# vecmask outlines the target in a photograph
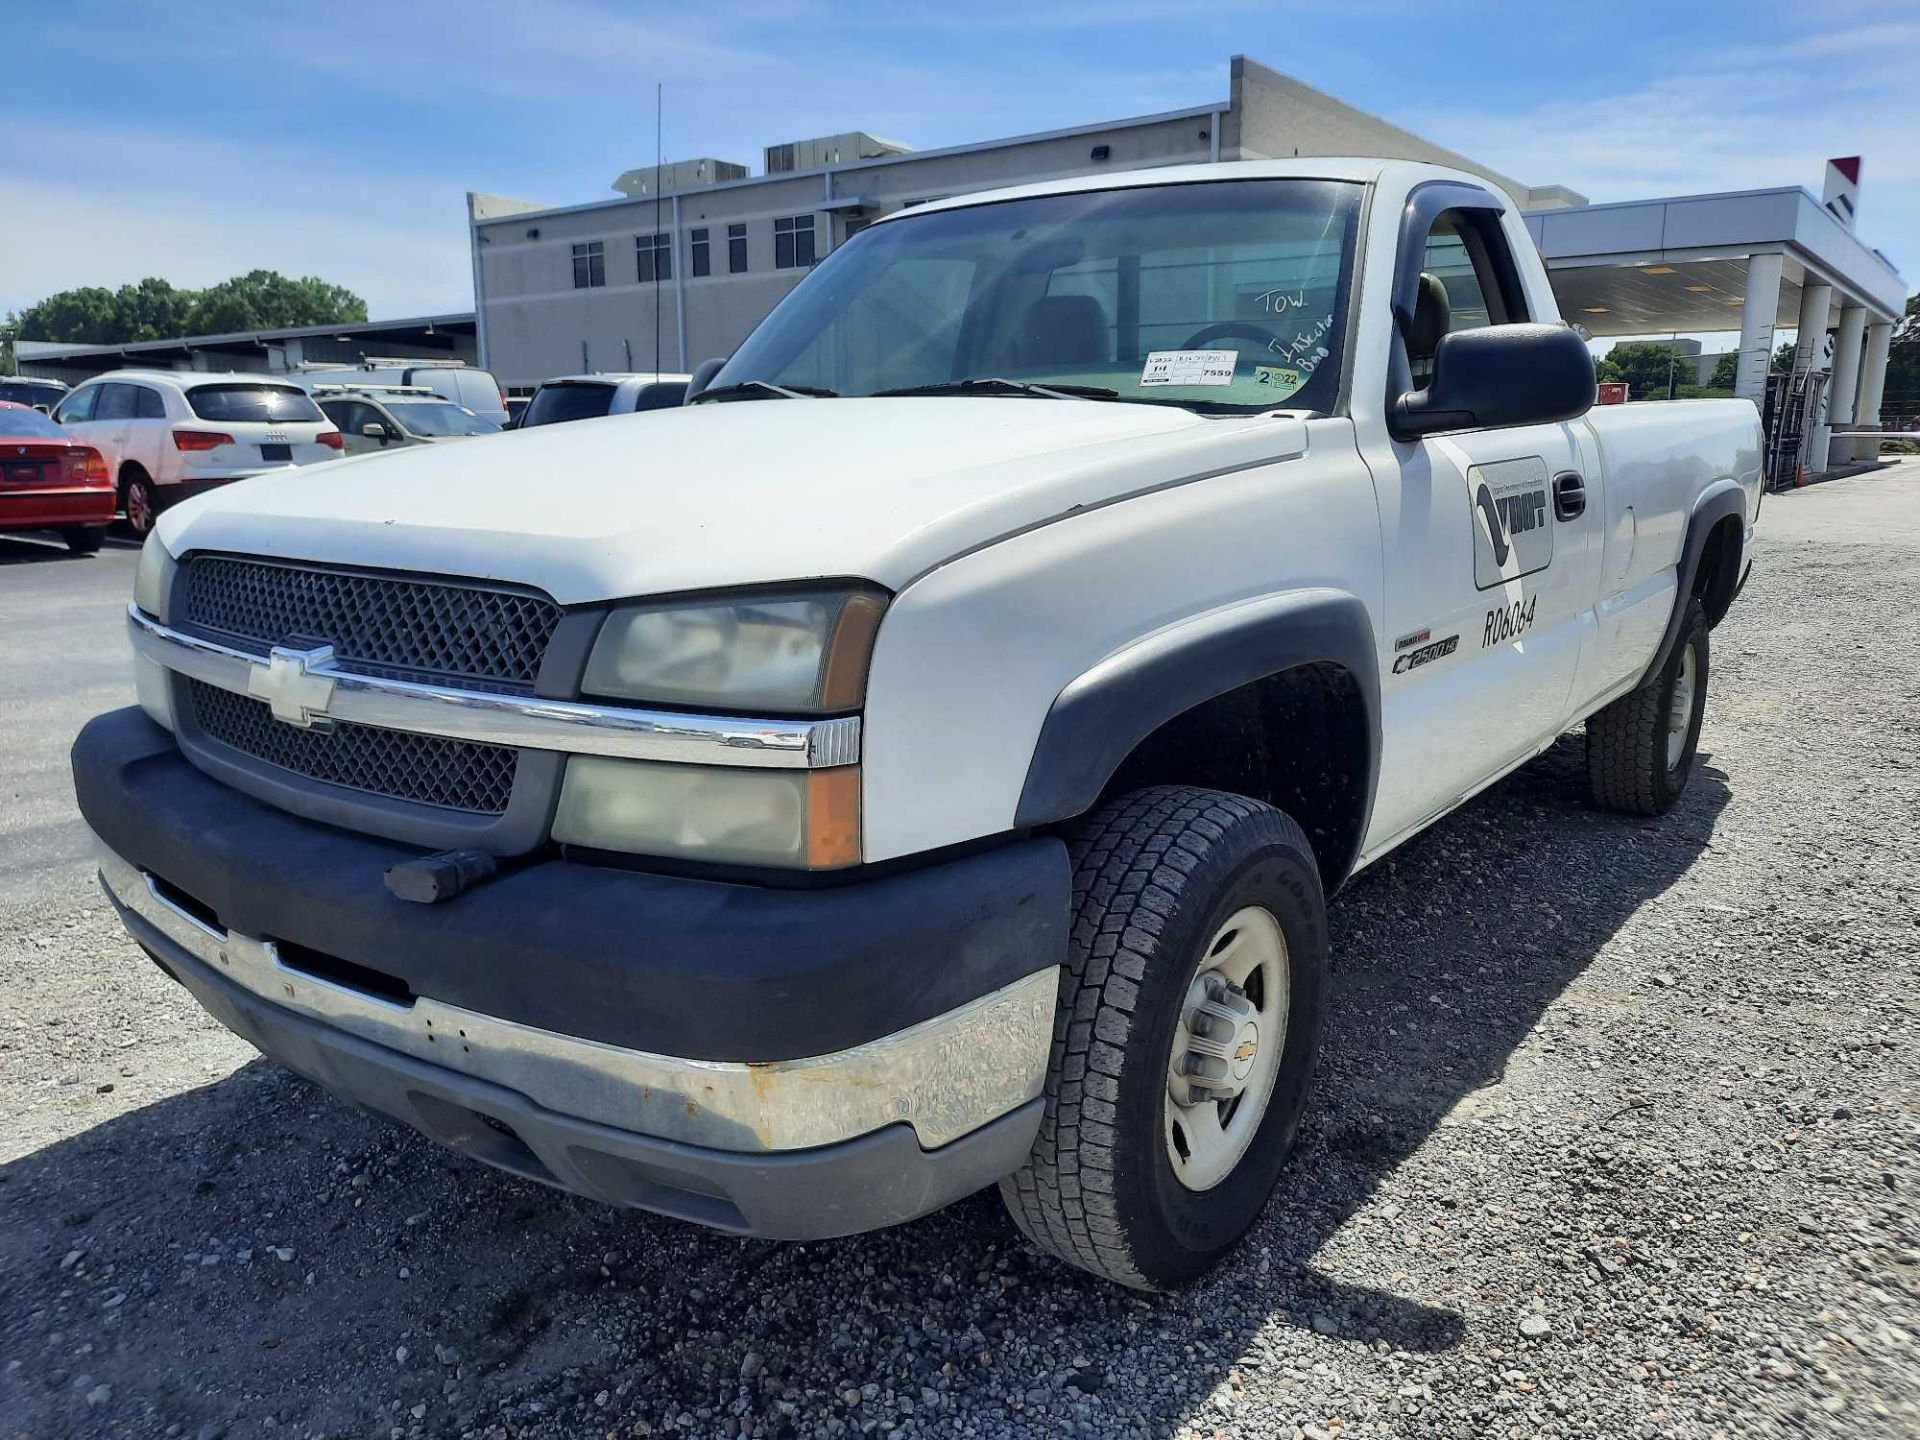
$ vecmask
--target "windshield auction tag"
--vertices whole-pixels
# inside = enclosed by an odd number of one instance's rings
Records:
[[[1233,383],[1238,352],[1233,350],[1174,350],[1149,352],[1138,382],[1141,387],[1170,385],[1189,386],[1226,386]]]

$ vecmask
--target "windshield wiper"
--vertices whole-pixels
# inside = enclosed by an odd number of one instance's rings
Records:
[[[758,379],[739,382],[704,390],[692,402],[701,403],[711,399],[732,398],[838,398],[838,392],[827,388],[801,385],[782,385]]]
[[[892,397],[927,396],[947,394],[1021,394],[1057,399],[1118,399],[1119,391],[1106,387],[1071,384],[1044,385],[995,377],[977,377],[960,380],[874,391],[875,398]]]

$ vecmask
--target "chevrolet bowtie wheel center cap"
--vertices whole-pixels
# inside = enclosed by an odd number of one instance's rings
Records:
[[[1275,917],[1262,906],[1247,906],[1228,918],[1201,952],[1187,988],[1170,1055],[1163,1125],[1168,1160],[1179,1183],[1192,1190],[1208,1190],[1231,1174],[1255,1137],[1275,1085],[1286,1038],[1290,972],[1284,935]]]

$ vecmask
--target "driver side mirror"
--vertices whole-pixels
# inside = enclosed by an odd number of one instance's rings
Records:
[[[382,422],[366,422],[361,427],[361,433],[364,437],[378,440],[383,446],[387,443],[388,433],[387,428]]]
[[[1560,325],[1514,324],[1454,331],[1441,337],[1433,353],[1431,380],[1425,388],[1401,394],[1389,406],[1388,427],[1394,438],[1407,441],[1443,431],[1506,427],[1568,420],[1585,414],[1596,399],[1595,370],[1588,347],[1573,330]]]

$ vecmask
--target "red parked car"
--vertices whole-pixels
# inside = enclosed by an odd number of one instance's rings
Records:
[[[76,440],[38,409],[18,403],[0,400],[0,531],[57,530],[74,554],[91,554],[98,550],[116,511],[117,489],[98,450]]]

